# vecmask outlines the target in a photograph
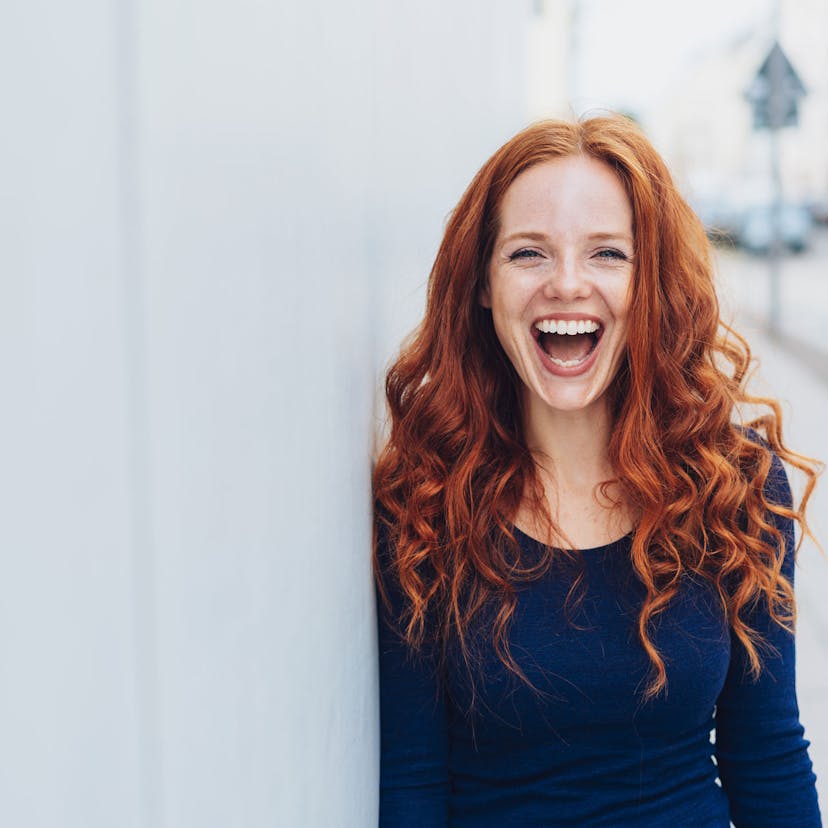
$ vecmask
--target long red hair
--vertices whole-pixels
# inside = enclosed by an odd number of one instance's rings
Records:
[[[550,547],[541,561],[524,561],[511,527],[520,505],[527,501],[552,529],[535,464],[523,439],[520,381],[496,338],[490,311],[478,302],[498,230],[499,208],[506,191],[519,174],[535,164],[570,155],[585,154],[611,165],[623,183],[633,209],[635,273],[631,292],[626,355],[609,391],[614,422],[609,453],[620,486],[637,519],[632,539],[631,564],[646,590],[637,628],[652,668],[647,697],[666,687],[666,665],[650,637],[653,621],[677,594],[683,574],[691,572],[708,579],[718,591],[729,625],[746,650],[755,675],[761,670],[760,639],[743,617],[757,599],[764,599],[775,622],[790,627],[794,616],[793,590],[781,571],[784,548],[772,514],[795,519],[807,531],[803,512],[817,475],[817,464],[790,451],[782,442],[780,406],[774,400],[752,396],[745,389],[751,358],[747,343],[720,319],[708,242],[700,222],[678,192],[662,159],[633,122],[613,115],[574,123],[551,121],[534,124],[511,139],[482,166],[451,215],[430,276],[425,318],[388,372],[386,386],[391,431],[376,461],[373,479],[378,525],[386,539],[388,558],[374,562],[382,596],[390,578],[405,601],[399,629],[415,651],[426,635],[456,639],[469,665],[467,641],[470,624],[484,606],[495,607],[491,641],[507,668],[523,675],[508,646],[508,628],[516,603],[516,583],[544,574],[556,553]],[[773,457],[767,447],[807,475],[800,507],[769,501],[764,489]],[[742,404],[766,412],[744,424],[759,432],[767,448],[736,421]]]

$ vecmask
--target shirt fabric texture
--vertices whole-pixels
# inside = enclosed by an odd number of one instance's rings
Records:
[[[412,656],[395,623],[404,604],[390,577],[383,578],[391,601],[390,611],[379,601],[381,737],[380,825],[398,828],[487,828],[497,826],[609,826],[721,828],[816,828],[821,825],[812,770],[796,703],[794,637],[772,621],[762,601],[750,612],[750,623],[769,644],[762,651],[764,669],[758,681],[751,679],[743,647],[730,632],[714,588],[699,577],[685,577],[679,593],[654,625],[653,638],[666,663],[668,691],[645,703],[642,698],[651,665],[638,639],[637,618],[645,590],[631,571],[629,535],[608,545],[581,551],[573,560],[562,556],[542,578],[521,585],[509,637],[512,654],[536,689],[515,678],[495,656],[485,616],[471,638],[475,656],[474,693],[461,657],[449,647],[442,672],[432,644]],[[783,467],[775,456],[765,493],[775,503],[790,504],[791,495]],[[787,545],[783,572],[793,580],[793,522],[773,517]],[[515,530],[523,551],[530,557],[542,551],[539,542]],[[580,601],[566,600],[578,573],[583,576]],[[381,536],[378,551],[381,570],[386,568],[390,553]]]

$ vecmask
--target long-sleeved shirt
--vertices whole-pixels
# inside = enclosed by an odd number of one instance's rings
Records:
[[[715,589],[703,578],[685,575],[678,594],[654,623],[652,637],[666,664],[668,690],[647,703],[642,699],[651,664],[637,636],[638,615],[646,590],[631,571],[630,536],[607,545],[581,551],[574,561],[561,555],[542,578],[520,585],[509,637],[511,653],[535,688],[512,675],[497,657],[491,642],[491,616],[484,616],[471,632],[472,680],[456,648],[449,645],[444,660],[437,657],[438,644],[427,642],[413,655],[397,630],[402,595],[387,576],[392,609],[379,605],[381,720],[380,825],[402,828],[537,826],[727,827],[731,820],[737,828],[814,828],[821,825],[812,770],[795,697],[794,637],[770,619],[765,602],[759,601],[746,619],[767,643],[761,650],[764,668],[758,681],[750,677],[745,649],[731,631]],[[777,503],[790,503],[790,489],[781,463],[775,459],[765,492]],[[793,522],[772,517],[785,541],[784,575],[793,581]],[[518,540],[528,557],[541,553],[539,542],[516,530]],[[579,572],[583,577],[580,600],[567,599]],[[390,561],[390,550],[380,542],[380,563]]]

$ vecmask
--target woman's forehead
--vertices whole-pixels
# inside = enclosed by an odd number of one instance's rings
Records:
[[[616,171],[606,163],[590,156],[578,155],[559,158],[537,164],[523,171],[508,187],[501,201],[499,212],[499,236],[505,236],[514,232],[539,233],[580,228],[593,233],[622,234],[632,235],[632,207],[624,185]]]

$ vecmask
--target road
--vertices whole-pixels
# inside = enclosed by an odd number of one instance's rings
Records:
[[[752,385],[755,391],[768,393],[783,401],[786,439],[794,450],[828,462],[828,255],[828,230],[822,230],[809,253],[783,259],[781,328],[785,339],[771,339],[761,331],[762,320],[767,318],[767,262],[733,251],[719,251],[717,255],[725,316],[732,313],[740,331],[746,334],[760,364]],[[828,815],[828,560],[807,538],[800,549],[796,579],[799,613],[797,632],[797,681],[802,720],[811,743],[811,756],[816,770],[822,811]],[[809,517],[816,538],[828,550],[828,475],[824,476],[811,501]]]

